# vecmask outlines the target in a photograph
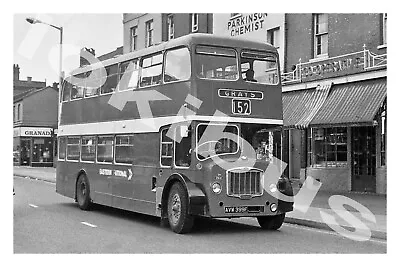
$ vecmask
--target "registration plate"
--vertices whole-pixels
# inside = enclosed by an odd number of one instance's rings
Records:
[[[232,113],[234,114],[238,114],[247,115],[251,114],[251,101],[247,99],[232,99]]]
[[[224,207],[225,213],[242,213],[247,212],[248,208],[247,206],[240,206],[238,207]]]

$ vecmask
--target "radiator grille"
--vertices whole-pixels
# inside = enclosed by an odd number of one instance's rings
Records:
[[[246,172],[228,171],[227,174],[227,183],[228,193],[227,191],[228,196],[234,196],[238,197],[245,196],[258,196],[262,195],[263,191],[261,181],[262,175],[262,171],[254,169]]]

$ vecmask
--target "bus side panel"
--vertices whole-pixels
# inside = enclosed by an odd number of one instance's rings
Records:
[[[71,163],[63,161],[59,161],[57,162],[56,175],[56,192],[67,197],[74,198],[75,198],[75,179],[71,179],[72,176],[70,167]]]
[[[133,188],[134,210],[145,214],[156,215],[156,191],[153,187],[153,177],[158,177],[157,169],[159,158],[159,133],[143,133],[143,134],[134,134],[134,160],[132,170],[133,174],[132,178]]]
[[[89,163],[82,163],[82,167],[85,171],[89,180],[92,200],[97,203],[109,206],[111,206],[112,202],[111,188],[110,181],[110,176],[104,175],[100,175],[100,169],[112,169],[109,167],[113,165]]]

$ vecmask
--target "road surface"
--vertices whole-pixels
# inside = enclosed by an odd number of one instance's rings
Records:
[[[96,206],[94,210],[88,211],[80,210],[74,200],[58,195],[55,191],[55,184],[47,182],[14,177],[14,186],[16,194],[14,198],[14,233],[14,253],[386,253],[387,249],[386,241],[372,239],[365,242],[359,242],[348,239],[333,232],[288,224],[284,224],[279,231],[264,231],[258,227],[256,220],[247,218],[231,220],[210,220],[204,219],[198,220],[195,229],[191,233],[184,235],[175,234],[168,228],[160,227],[158,218],[101,206]]]

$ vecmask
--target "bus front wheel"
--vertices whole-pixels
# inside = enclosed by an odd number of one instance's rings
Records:
[[[285,215],[285,213],[281,214],[272,216],[263,216],[257,217],[258,222],[261,227],[262,228],[268,230],[275,230],[279,229],[282,225],[284,221]]]
[[[167,207],[167,211],[168,221],[171,229],[176,233],[181,234],[186,233],[190,231],[193,225],[194,219],[188,212],[189,204],[188,198],[185,190],[182,184],[176,181],[172,186],[169,192],[168,199]]]
[[[91,206],[92,203],[90,197],[90,188],[87,176],[85,174],[81,174],[78,178],[78,180],[76,186],[76,198],[79,208],[83,210],[89,210]]]

